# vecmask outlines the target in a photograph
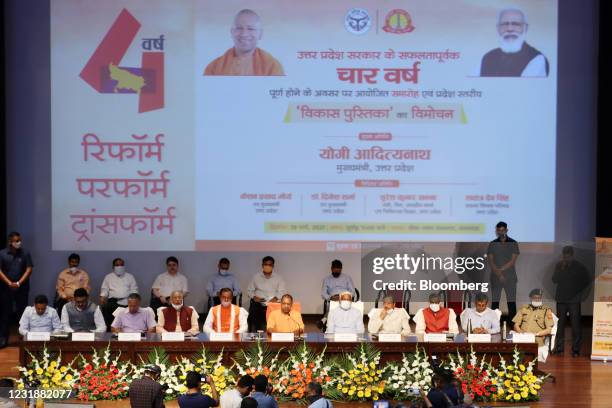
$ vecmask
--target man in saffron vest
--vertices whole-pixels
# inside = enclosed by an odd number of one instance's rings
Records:
[[[161,307],[158,312],[158,322],[156,328],[156,333],[173,332],[184,332],[193,335],[199,334],[198,319],[199,317],[197,312],[191,307],[184,306],[184,297],[182,291],[173,291],[170,296],[170,307]]]
[[[212,61],[205,69],[204,75],[239,76],[283,76],[284,72],[280,63],[271,55],[257,46],[258,41],[261,40],[263,32],[259,16],[254,11],[247,9],[243,9],[235,16],[231,32],[234,46],[228,50],[221,56]]]
[[[245,309],[236,305],[232,304],[233,293],[231,289],[227,288],[222,288],[219,293],[221,304],[213,307],[209,312],[203,327],[203,331],[208,334],[213,332],[218,333],[243,333],[247,331],[248,325],[247,320],[248,314]]]
[[[429,295],[429,306],[418,311],[413,319],[416,323],[416,333],[458,333],[459,331],[455,312],[450,308],[445,308],[440,305],[440,295],[437,293],[433,293]]]

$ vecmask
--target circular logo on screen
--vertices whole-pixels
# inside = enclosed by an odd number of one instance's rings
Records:
[[[353,8],[348,11],[345,17],[344,25],[347,31],[353,34],[360,35],[364,34],[370,29],[372,22],[371,18],[366,10],[361,8]]]
[[[386,16],[385,20],[385,24],[382,29],[386,32],[394,34],[402,34],[412,32],[415,28],[412,23],[412,19],[410,15],[407,11],[400,9],[394,9],[389,12]]]

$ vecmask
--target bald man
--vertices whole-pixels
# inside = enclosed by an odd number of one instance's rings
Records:
[[[221,56],[212,61],[205,69],[204,75],[237,76],[283,76],[284,72],[282,66],[272,55],[257,47],[258,42],[261,40],[263,32],[261,25],[260,17],[253,11],[248,9],[243,9],[236,15],[230,32],[235,45],[227,51]]]

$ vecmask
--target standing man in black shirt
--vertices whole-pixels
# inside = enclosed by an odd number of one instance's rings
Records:
[[[572,356],[575,357],[579,356],[581,341],[581,303],[582,295],[589,285],[592,280],[591,274],[583,264],[574,259],[574,250],[572,246],[565,246],[562,250],[562,260],[556,264],[552,280],[557,285],[555,297],[557,304],[558,324],[556,353],[563,353],[564,349],[564,339],[566,320],[568,313],[570,319],[572,331]]]
[[[0,349],[8,346],[10,320],[13,309],[13,303],[15,303],[17,315],[20,317],[28,304],[29,282],[29,278],[32,272],[33,264],[29,252],[22,248],[22,242],[21,235],[17,232],[11,232],[8,236],[8,247],[4,249],[0,250]]]
[[[491,272],[491,283],[492,309],[498,309],[502,289],[505,291],[508,309],[508,319],[511,320],[516,314],[516,299],[517,283],[518,279],[515,267],[516,261],[520,253],[518,243],[507,235],[508,229],[506,222],[501,221],[496,224],[496,232],[497,238],[490,242],[487,252],[487,257]]]

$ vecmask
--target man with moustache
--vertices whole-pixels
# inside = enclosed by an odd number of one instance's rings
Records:
[[[500,47],[492,50],[483,56],[480,69],[480,76],[485,77],[547,77],[549,72],[549,63],[545,56],[538,50],[527,43],[525,39],[528,28],[527,18],[524,12],[517,8],[508,8],[500,11],[498,15],[497,30],[499,37]]]

